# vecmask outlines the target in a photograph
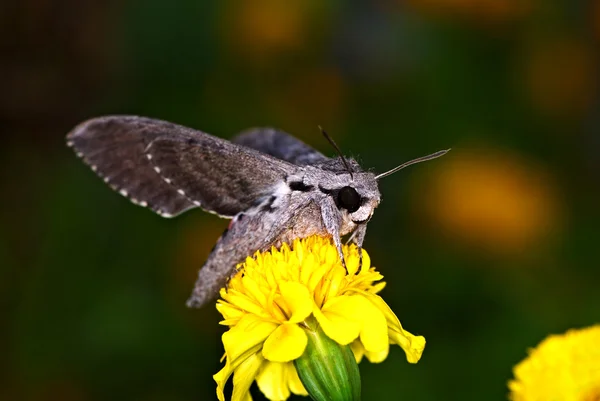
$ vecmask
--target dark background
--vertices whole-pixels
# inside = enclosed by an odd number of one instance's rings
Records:
[[[220,369],[222,327],[214,307],[191,311],[184,306],[197,272],[227,221],[195,210],[173,220],[161,218],[114,193],[64,146],[64,135],[81,120],[103,114],[138,114],[169,120],[227,138],[246,127],[272,125],[292,133],[327,154],[334,153],[316,129],[320,123],[349,155],[358,157],[363,166],[381,172],[411,158],[452,146],[453,151],[444,158],[409,168],[381,182],[383,201],[370,224],[365,246],[388,283],[383,295],[409,331],[426,336],[428,345],[420,363],[410,366],[397,346],[382,365],[361,364],[364,400],[505,400],[512,367],[546,335],[597,323],[600,316],[600,159],[600,126],[597,53],[600,37],[600,2],[563,0],[430,0],[324,1],[313,0],[205,1],[201,0],[159,1],[5,0],[0,3],[0,375],[0,400],[108,400],[173,401],[214,399],[215,385],[210,376]]]

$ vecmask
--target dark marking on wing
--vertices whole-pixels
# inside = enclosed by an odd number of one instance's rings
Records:
[[[273,206],[273,204],[277,198],[275,195],[271,195],[268,200],[261,206],[260,211],[263,212],[270,213],[276,210],[275,209]]]
[[[302,181],[294,181],[289,183],[289,188],[293,191],[307,192],[311,191],[314,187],[311,185],[304,184]]]
[[[328,189],[327,189],[320,185],[318,185],[319,190],[323,193],[329,195],[333,194],[335,191],[336,190]]]

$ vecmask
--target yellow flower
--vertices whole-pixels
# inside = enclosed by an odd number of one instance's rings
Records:
[[[377,293],[384,287],[383,276],[371,267],[369,255],[363,249],[361,266],[357,247],[353,245],[343,247],[346,269],[342,265],[331,239],[315,236],[300,240],[295,240],[290,248],[286,243],[278,250],[274,248],[267,252],[257,253],[238,266],[239,272],[230,281],[226,290],[222,288],[217,308],[225,319],[220,323],[230,327],[222,336],[225,352],[226,366],[215,375],[218,396],[221,401],[225,399],[223,389],[229,377],[233,374],[233,400],[251,400],[248,390],[253,381],[257,381],[259,389],[271,400],[286,400],[291,393],[308,395],[292,362],[303,354],[307,345],[307,331],[311,322],[316,321],[326,336],[343,346],[350,345],[357,362],[364,356],[371,362],[382,362],[387,356],[390,344],[398,344],[405,352],[409,363],[416,363],[420,358],[425,345],[425,339],[405,331],[394,313]]]
[[[571,330],[561,335],[552,335],[547,338],[531,351],[529,356],[514,368],[515,379],[509,382],[510,398],[514,401],[535,401],[550,400],[573,401],[593,401],[600,400],[600,324],[583,329]]]

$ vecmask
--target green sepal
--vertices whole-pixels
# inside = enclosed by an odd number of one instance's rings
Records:
[[[348,345],[343,346],[337,343],[326,335],[315,320],[307,322],[307,331],[308,343],[302,356],[294,361],[295,366],[301,381],[312,399],[316,401],[360,401],[361,388],[360,373],[353,353]]]

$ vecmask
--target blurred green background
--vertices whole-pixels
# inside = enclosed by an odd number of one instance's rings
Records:
[[[161,218],[114,193],[64,146],[64,135],[81,120],[103,114],[138,114],[169,120],[227,138],[247,127],[269,125],[288,131],[327,154],[333,153],[316,128],[323,125],[347,154],[358,157],[363,166],[381,172],[407,160],[451,146],[454,150],[443,158],[407,169],[381,182],[383,201],[370,225],[365,247],[389,284],[382,294],[410,332],[424,335],[429,343],[419,364],[410,366],[397,346],[382,365],[361,363],[364,400],[505,400],[512,367],[546,335],[600,322],[600,113],[599,80],[600,2],[560,0],[429,0],[324,1],[310,0],[204,1],[200,0],[156,1],[7,0],[0,5],[0,267],[0,400],[63,401],[113,400],[174,401],[215,399],[215,384],[210,377],[220,369],[222,327],[214,307],[191,311],[184,306],[197,272],[227,221],[196,210],[172,220]]]

